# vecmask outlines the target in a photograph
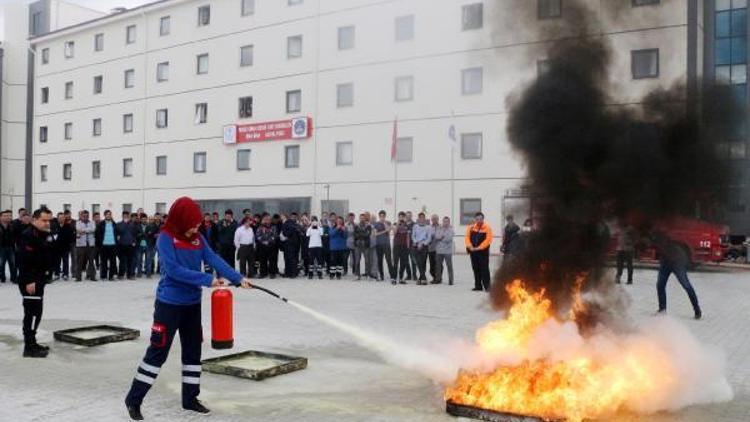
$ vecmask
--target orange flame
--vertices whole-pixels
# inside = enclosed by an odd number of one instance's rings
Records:
[[[605,343],[617,347],[616,352],[601,353],[602,341],[583,339],[576,331],[574,335],[577,345],[562,353],[550,346],[540,352],[538,346],[552,333],[548,328],[558,329],[574,321],[576,311],[586,308],[579,291],[585,277],[579,277],[572,308],[565,321],[558,320],[551,312],[551,301],[545,297],[544,290],[530,294],[519,279],[506,288],[513,304],[505,319],[493,322],[477,331],[476,342],[483,353],[498,360],[516,362],[497,365],[488,373],[477,369],[460,371],[453,385],[446,388],[445,399],[450,402],[507,413],[535,416],[546,419],[563,419],[574,422],[611,415],[644,395],[666,393],[676,382],[675,377],[670,375],[669,358],[664,351],[648,342],[632,338],[618,343],[620,339],[612,333]]]

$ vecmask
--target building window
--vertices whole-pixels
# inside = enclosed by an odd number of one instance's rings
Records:
[[[41,51],[41,62],[44,66],[45,65],[49,63],[49,48],[43,48]]]
[[[94,42],[94,51],[98,52],[103,51],[104,47],[104,34],[100,33],[95,35]]]
[[[39,136],[40,143],[46,143],[48,139],[48,127],[46,126],[42,126],[38,129],[40,129]]]
[[[72,209],[72,205],[70,204],[63,204],[63,211],[71,211]]]
[[[123,160],[123,177],[128,178],[133,176],[133,159],[131,158],[126,158],[124,159]]]
[[[126,44],[132,44],[136,42],[136,25],[130,25],[126,27]]]
[[[123,133],[132,133],[133,131],[133,114],[127,114],[123,115]]]
[[[237,170],[242,171],[246,171],[251,170],[250,164],[251,154],[251,149],[241,149],[237,151]]]
[[[344,27],[338,27],[338,50],[344,50],[353,49],[355,45],[355,26],[346,26]]]
[[[197,103],[195,109],[194,124],[205,124],[207,121],[207,111],[208,113],[207,103]]]
[[[255,0],[241,0],[241,16],[244,16],[253,15],[255,11]]]
[[[132,213],[132,208],[133,208],[131,203],[123,203],[122,206],[122,211],[125,212]]]
[[[103,90],[103,76],[99,75],[101,76],[95,76],[94,79],[94,94],[101,94]]]
[[[41,182],[47,182],[48,178],[47,172],[48,168],[48,166],[46,165],[41,165],[40,168],[40,178]]]
[[[63,180],[71,180],[72,178],[72,164],[70,163],[66,163],[64,164],[63,165]]]
[[[167,173],[167,156],[157,156],[156,159],[156,174],[159,175],[166,175]]]
[[[301,94],[302,96],[301,90],[293,90],[291,91],[287,91],[286,96],[286,113],[297,113],[301,111]]]
[[[413,90],[414,80],[412,76],[406,76],[402,77],[395,78],[395,101],[400,102],[409,101],[413,100]]]
[[[727,211],[735,213],[742,213],[746,212],[747,208],[746,202],[743,198],[744,196],[744,192],[747,192],[747,187],[742,185],[730,185],[727,189],[727,196],[728,200],[727,207]]]
[[[298,145],[291,145],[285,147],[285,168],[299,168],[300,162],[300,149]]]
[[[646,49],[644,50],[639,50],[631,51],[631,55],[632,75],[633,79],[655,78],[659,77],[659,49]]]
[[[715,56],[715,74],[716,82],[731,85],[737,99],[741,103],[745,105],[747,96],[747,0],[717,0],[715,4],[716,9],[715,18],[714,44]],[[744,136],[745,128],[737,128],[738,135]]]
[[[66,82],[65,85],[65,99],[72,99],[73,97],[73,89],[74,87],[73,82]]]
[[[194,173],[205,173],[207,166],[207,152],[199,152],[195,153],[194,152],[193,169]]]
[[[240,48],[240,67],[252,66],[254,59],[254,45],[248,45]]]
[[[414,15],[407,15],[395,18],[395,41],[406,41],[414,39]]]
[[[159,31],[159,35],[161,36],[165,36],[170,34],[171,30],[171,17],[169,16],[165,16],[160,18]]]
[[[543,19],[560,18],[562,15],[562,0],[538,0],[538,18]]]
[[[45,104],[49,102],[49,89],[48,87],[44,87],[42,88],[41,89],[41,95],[40,102],[43,104]]]
[[[478,67],[474,68],[466,69],[462,71],[462,95],[472,95],[481,94],[483,90],[483,68]]]
[[[169,62],[163,62],[157,64],[157,82],[161,82],[168,81],[169,77]]]
[[[91,207],[91,214],[99,214],[101,210],[101,205],[99,204],[92,204]]]
[[[288,0],[288,6],[292,6],[299,5],[303,4],[304,0]]]
[[[42,12],[35,12],[32,14],[30,34],[31,36],[39,35],[42,31],[42,24],[43,24],[42,20],[43,16]]]
[[[253,109],[253,99],[252,95],[247,97],[243,97],[239,98],[239,118],[248,118],[252,117]]]
[[[473,3],[475,4],[464,5],[462,8],[462,28],[464,31],[469,30],[481,29],[483,26],[483,3]]]
[[[66,59],[69,59],[74,57],[75,49],[75,44],[73,41],[69,41],[64,43],[64,55]]]
[[[92,179],[96,180],[101,178],[101,162],[99,161],[93,161],[92,164]]]
[[[134,69],[129,69],[124,72],[124,87],[127,88],[132,88],[134,87],[135,79],[135,73]]]
[[[160,202],[159,202],[155,204],[155,212],[161,215],[162,215],[166,214],[167,210],[166,207],[166,203]]]
[[[168,126],[168,109],[159,109],[156,113],[156,127],[159,128],[167,128]]]
[[[210,24],[210,5],[205,5],[198,8],[198,26],[206,26]]]
[[[295,36],[291,36],[287,38],[287,59],[301,58],[303,54],[303,35],[297,35]]]
[[[476,214],[482,211],[481,203],[481,199],[475,198],[470,199],[460,199],[460,225],[469,225],[473,224]]]
[[[353,98],[354,92],[353,83],[348,83],[344,84],[337,84],[337,108],[352,107],[354,100]]]
[[[67,140],[71,140],[72,138],[73,124],[74,123],[68,122],[64,124],[64,139]]]
[[[101,136],[102,132],[102,119],[100,118],[95,118],[97,119],[93,119],[92,136]]]
[[[350,141],[346,142],[340,142],[336,143],[336,166],[347,166],[353,164],[353,142]]]
[[[648,5],[655,5],[660,3],[660,0],[632,0],[632,6],[634,7]]]
[[[196,73],[199,75],[208,73],[209,65],[209,54],[205,53],[203,54],[198,55],[196,59],[197,65]]]
[[[405,137],[403,138],[398,138],[396,142],[396,162],[403,163],[409,163],[413,161],[413,138],[409,137]]]
[[[482,133],[468,133],[466,134],[462,134],[461,139],[461,158],[466,160],[473,159],[482,159],[482,151],[483,137]]]

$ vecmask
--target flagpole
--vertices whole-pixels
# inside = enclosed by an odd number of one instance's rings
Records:
[[[454,136],[453,134],[454,139],[451,139],[450,160],[450,166],[451,188],[451,221],[454,226],[457,224],[455,217],[455,154],[456,140],[455,129],[453,129]],[[452,126],[455,118],[455,114],[454,110],[451,110],[452,122]]]
[[[394,210],[393,214],[393,218],[396,219],[398,210],[397,204],[398,192],[398,160],[396,154],[394,154],[395,149],[397,146],[397,138],[398,134],[397,132],[398,124],[397,115],[394,119],[394,123],[392,145],[391,161],[393,162],[394,172],[393,190],[394,194],[393,201],[393,206]]]

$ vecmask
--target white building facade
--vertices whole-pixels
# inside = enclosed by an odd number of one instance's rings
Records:
[[[452,216],[457,225],[466,225],[479,209],[498,230],[503,213],[512,212],[503,197],[526,184],[522,161],[511,151],[505,130],[508,98],[534,79],[545,55],[540,27],[559,27],[566,11],[565,1],[497,0],[165,0],[33,38],[36,59],[33,141],[33,205],[99,211],[143,208],[149,213],[166,211],[173,200],[185,194],[203,202],[207,211],[250,208],[257,211],[389,211],[410,210]],[[702,1],[688,0],[619,0],[615,11],[604,2],[585,0],[603,23],[597,33],[609,39],[614,55],[612,80],[615,103],[636,104],[646,91],[700,75]],[[311,125],[297,140],[287,133],[293,120]],[[268,122],[279,122],[280,131],[262,131]]]

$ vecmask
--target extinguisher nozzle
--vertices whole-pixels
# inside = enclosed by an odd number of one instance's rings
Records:
[[[252,288],[258,290],[262,291],[281,300],[286,303],[288,303],[288,299],[283,297],[272,291],[263,287],[255,285],[253,285]]]

